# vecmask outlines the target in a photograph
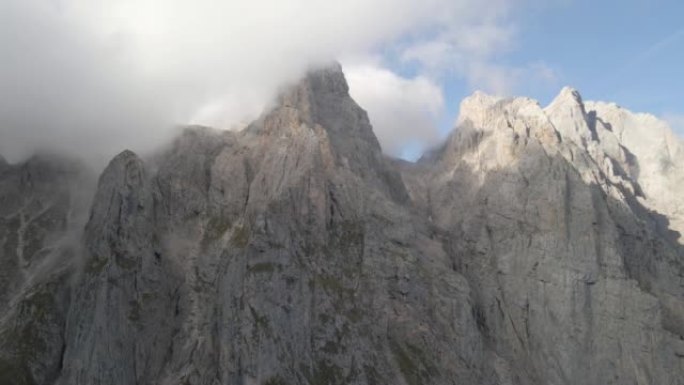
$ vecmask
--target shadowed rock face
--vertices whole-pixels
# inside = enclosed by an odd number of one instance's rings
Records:
[[[59,375],[61,358],[65,344],[64,329],[70,302],[68,277],[77,269],[77,256],[80,252],[80,231],[86,220],[93,188],[93,176],[75,161],[51,156],[36,156],[19,165],[0,164],[0,295],[0,384],[32,384],[53,383]]]
[[[658,177],[645,177],[642,170],[652,168],[648,150],[626,141],[639,120],[618,108],[584,103],[576,91],[567,89],[545,110],[529,99],[499,100],[480,93],[464,101],[459,127],[443,147],[415,165],[385,159],[365,113],[351,98],[339,65],[312,72],[282,93],[276,106],[241,132],[221,132],[199,127],[189,128],[164,153],[147,163],[128,150],[115,157],[100,177],[85,230],[72,248],[60,243],[46,263],[27,245],[27,233],[44,243],[68,233],[75,173],[58,173],[47,165],[0,166],[0,236],[4,239],[0,280],[0,384],[502,384],[680,384],[684,375],[683,251],[676,234],[680,211],[658,209],[680,201],[666,186],[681,175],[681,142],[665,140],[669,160]],[[26,230],[47,207],[56,207],[53,221],[45,221],[40,230]],[[25,168],[38,182],[26,183]]]

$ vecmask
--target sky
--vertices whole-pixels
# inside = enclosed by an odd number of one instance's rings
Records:
[[[385,153],[414,159],[424,148],[436,145],[453,129],[460,101],[476,89],[503,96],[526,95],[548,104],[565,84],[579,89],[585,99],[611,101],[637,112],[649,112],[669,121],[675,130],[684,136],[684,65],[684,4],[670,0],[627,0],[619,1],[555,0],[351,0],[340,2],[301,0],[0,0],[0,154],[15,162],[37,151],[71,152],[101,164],[125,148],[145,153],[170,141],[184,124],[202,124],[230,130],[257,117],[284,84],[292,83],[308,69],[335,59],[342,63],[353,96],[367,111]]]

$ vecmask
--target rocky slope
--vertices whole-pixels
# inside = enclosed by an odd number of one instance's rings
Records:
[[[20,165],[10,165],[0,160],[0,268],[0,384],[32,384],[53,383],[59,374],[63,349],[65,345],[64,332],[66,317],[70,307],[70,278],[77,269],[80,253],[80,231],[86,220],[94,183],[93,175],[74,160],[51,156],[36,156]]]
[[[649,126],[626,127],[613,119],[616,114],[633,120],[633,115],[615,106],[599,111],[589,109],[574,90],[566,89],[544,110],[535,101],[523,98],[499,100],[479,93],[463,102],[459,129],[447,142],[445,147],[407,172],[407,181],[426,193],[415,195],[437,226],[447,232],[447,250],[457,271],[469,279],[482,332],[498,354],[522,370],[519,383],[586,384],[677,384],[682,382],[684,337],[682,246],[667,217],[653,210],[682,199],[660,182],[666,180],[673,182],[682,175],[681,161],[648,176],[640,176],[639,169],[654,169],[648,156],[643,161],[634,153],[644,153],[640,142],[633,151],[619,139],[623,131],[640,130],[630,135],[644,135]],[[671,159],[681,155],[681,142],[664,140],[674,136],[655,131],[653,141],[670,144],[673,150],[658,155]],[[669,219],[681,220],[673,209]]]
[[[82,214],[87,174],[70,163],[30,161],[17,167],[0,161],[0,235],[2,240],[0,285],[0,384],[502,384],[684,384],[684,251],[678,231],[682,231],[684,201],[676,188],[684,185],[683,143],[654,118],[601,103],[584,103],[577,92],[567,88],[545,109],[529,98],[502,100],[478,93],[463,102],[459,126],[443,146],[414,165],[384,158],[366,114],[351,98],[339,65],[309,73],[282,93],[274,107],[241,132],[222,132],[192,126],[164,152],[146,162],[128,150],[115,157],[100,176],[87,224]]]

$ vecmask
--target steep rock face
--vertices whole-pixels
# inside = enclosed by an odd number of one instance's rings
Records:
[[[301,82],[283,92],[278,105],[240,133],[219,133],[203,128],[190,129],[148,167],[128,151],[116,157],[101,176],[85,238],[87,265],[75,293],[66,333],[68,339],[60,384],[158,383],[163,384],[299,384],[450,383],[453,377],[472,383],[498,383],[506,368],[485,346],[469,305],[469,287],[465,279],[451,270],[449,259],[426,221],[415,217],[400,175],[382,155],[365,112],[352,101],[339,66],[309,73]]]
[[[501,101],[478,93],[464,102],[459,127],[441,151],[415,167],[424,172],[408,170],[404,175],[412,190],[428,190],[414,196],[443,231],[453,263],[471,284],[478,322],[489,345],[516,368],[523,383],[592,384],[682,383],[684,336],[681,329],[684,304],[682,246],[674,240],[677,235],[662,226],[662,215],[647,209],[658,206],[660,197],[643,196],[639,174],[640,159],[596,117],[601,115],[586,108],[577,92],[567,88],[544,110],[536,102],[522,98]]]
[[[587,102],[587,108],[597,122],[597,126],[603,129],[607,136],[614,137],[613,141],[617,141],[630,151],[638,161],[638,167],[632,171],[642,190],[640,201],[646,206],[668,217],[672,221],[669,225],[671,229],[684,234],[684,196],[680,192],[684,182],[684,143],[672,131],[666,123],[649,114],[634,114],[614,104],[598,102]]]
[[[59,383],[69,384],[84,383],[149,383],[159,375],[165,352],[172,337],[173,304],[166,295],[169,286],[173,284],[173,276],[162,269],[158,256],[158,241],[155,236],[154,209],[151,191],[142,161],[130,151],[124,151],[112,161],[100,178],[91,213],[85,232],[85,264],[75,291],[66,329],[67,344]]]
[[[613,105],[584,102],[577,91],[567,88],[546,108],[527,98],[501,99],[477,93],[463,102],[457,128],[445,144],[416,164],[384,158],[365,112],[351,98],[339,64],[308,73],[301,81],[284,89],[273,108],[240,132],[219,132],[205,127],[190,127],[168,149],[145,162],[129,150],[117,155],[100,176],[86,225],[78,195],[82,172],[33,161],[19,167],[0,162],[0,237],[2,244],[0,286],[0,384],[408,384],[681,384],[684,377],[684,299],[681,229],[681,142],[649,117],[632,114]],[[29,246],[35,237],[44,251]]]
[[[52,383],[59,374],[61,357],[65,343],[63,332],[70,298],[67,282],[75,268],[75,257],[79,252],[79,229],[85,223],[89,202],[92,180],[91,174],[75,161],[52,156],[43,155],[34,157],[21,164],[13,165],[0,162],[0,263],[0,366],[0,383],[17,384]]]

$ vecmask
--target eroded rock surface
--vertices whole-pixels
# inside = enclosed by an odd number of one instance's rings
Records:
[[[239,133],[192,126],[163,153],[146,162],[128,150],[115,157],[100,176],[87,223],[73,242],[62,242],[76,212],[73,187],[79,173],[61,173],[31,161],[17,167],[0,161],[0,233],[3,249],[0,277],[0,384],[409,384],[683,384],[684,373],[684,298],[682,228],[682,143],[653,117],[632,114],[614,105],[583,102],[577,90],[565,89],[547,109],[526,98],[501,100],[478,92],[464,101],[457,129],[442,147],[414,165],[384,157],[365,112],[351,98],[339,65],[311,72],[283,92],[274,107]]]
[[[59,374],[62,354],[65,346],[64,329],[70,302],[70,280],[78,268],[77,263],[80,252],[80,230],[86,221],[93,187],[91,173],[73,160],[44,155],[34,157],[19,165],[11,165],[0,161],[0,268],[0,384],[34,384],[53,383]]]

